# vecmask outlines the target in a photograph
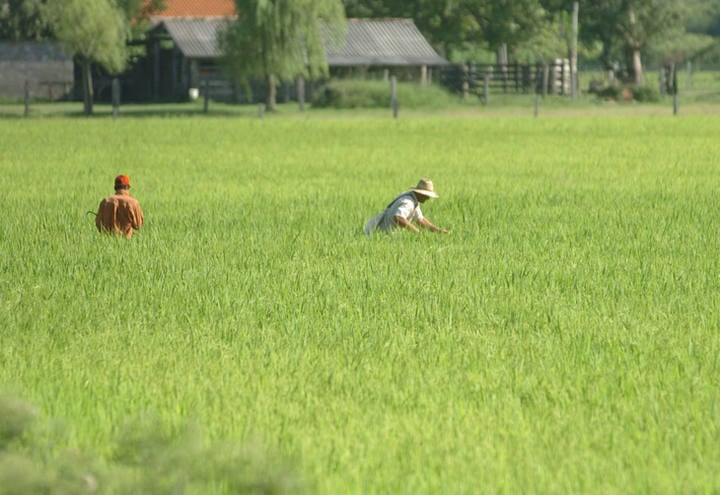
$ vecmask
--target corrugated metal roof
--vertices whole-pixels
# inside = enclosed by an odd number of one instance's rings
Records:
[[[347,31],[343,40],[333,39],[333,33],[325,27],[322,28],[326,41],[328,66],[397,66],[442,65],[447,64],[446,60],[439,56],[419,31],[411,19],[382,19],[378,20],[350,19],[347,25]],[[219,58],[222,54],[217,44],[218,34],[231,17],[156,17],[152,19],[157,25],[154,30],[165,28],[185,57],[192,58]]]
[[[330,66],[352,66],[375,65],[402,66],[407,65],[443,65],[449,63],[439,56],[417,28],[412,19],[349,19],[344,43],[338,43],[336,39],[330,46],[327,55],[327,61]],[[326,36],[331,37],[326,30]]]
[[[0,61],[5,62],[41,62],[72,61],[72,57],[66,54],[58,43],[47,42],[20,41],[22,42],[0,42]]]
[[[217,58],[223,55],[217,44],[218,34],[232,17],[173,17],[159,18],[159,24],[153,29],[157,30],[164,28],[168,33],[184,56],[188,58]]]

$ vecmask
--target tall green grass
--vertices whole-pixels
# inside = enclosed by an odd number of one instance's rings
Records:
[[[160,119],[1,121],[0,192],[4,211],[0,226],[0,386],[37,407],[36,428],[13,452],[44,452],[49,467],[69,449],[96,460],[111,475],[144,450],[130,442],[124,425],[149,415],[157,421],[140,444],[183,436],[188,424],[199,425],[201,448],[181,448],[209,472],[188,471],[187,493],[232,492],[227,465],[247,466],[247,457],[224,457],[224,445],[260,445],[259,466],[248,478],[269,480],[249,490],[299,488],[310,493],[514,493],[713,492],[720,489],[719,288],[720,283],[718,117],[690,116],[675,118],[321,119]],[[434,223],[453,230],[451,236],[401,233],[364,237],[361,226],[397,194],[425,176],[432,177],[441,198],[424,204],[423,211]],[[119,172],[130,175],[147,223],[130,241],[97,234],[91,215]],[[123,489],[101,477],[98,490]],[[135,468],[165,472],[151,460]],[[152,492],[160,476],[145,475]],[[298,484],[273,483],[287,475]]]

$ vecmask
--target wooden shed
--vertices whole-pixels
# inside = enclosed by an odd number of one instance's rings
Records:
[[[340,77],[384,77],[391,72],[400,74],[402,79],[411,79],[423,83],[428,81],[428,67],[447,65],[447,61],[439,56],[410,19],[349,19],[344,39],[331,39],[329,30],[325,30],[328,64],[332,75]],[[220,62],[222,54],[217,43],[218,35],[233,16],[176,17],[158,17],[152,19],[154,26],[148,33],[148,55],[151,61],[152,99],[157,100],[184,99],[207,78],[223,78]]]
[[[386,76],[389,72],[403,72],[409,79],[415,79],[413,73],[422,84],[427,82],[429,67],[448,65],[447,61],[441,58],[417,28],[412,19],[390,18],[392,19],[349,19],[344,40],[332,40],[327,46],[327,61],[332,73],[336,75],[356,76],[381,73]]]
[[[167,17],[154,19],[156,25],[148,32],[148,54],[151,61],[152,98],[155,100],[184,99],[188,97],[191,88],[200,88],[201,77],[222,77],[219,60],[222,54],[218,46],[218,34],[233,17]]]
[[[0,42],[0,97],[12,99],[21,99],[25,96],[26,86],[30,97],[53,100],[69,96],[73,87],[73,60],[60,47],[57,43],[24,41],[26,42]]]

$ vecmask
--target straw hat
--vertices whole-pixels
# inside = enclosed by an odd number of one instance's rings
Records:
[[[415,187],[410,189],[412,191],[419,194],[432,198],[439,198],[438,194],[434,192],[434,187],[432,181],[429,179],[421,179]]]

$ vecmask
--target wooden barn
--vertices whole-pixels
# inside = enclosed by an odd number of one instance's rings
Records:
[[[219,63],[221,53],[217,44],[218,34],[231,19],[230,17],[167,17],[154,19],[155,25],[148,33],[148,57],[151,62],[152,100],[182,100],[188,98],[192,91],[200,88],[202,79],[211,78],[215,80],[224,78]]]
[[[0,97],[10,99],[23,99],[27,90],[28,97],[54,100],[69,97],[73,87],[73,60],[56,43],[28,41],[24,42],[0,42]]]
[[[216,81],[223,80],[234,86],[223,74],[220,63],[221,53],[217,42],[218,34],[234,16],[234,5],[233,1],[214,0],[203,5],[191,0],[174,0],[167,2],[168,8],[159,15],[151,18],[152,26],[147,36],[147,59],[144,65],[146,92],[153,101],[173,101],[184,100],[202,90],[204,82],[209,79]],[[425,84],[431,77],[431,68],[448,64],[435,51],[410,19],[350,19],[344,40],[328,40],[328,45],[337,48],[327,50],[327,59],[331,75],[337,77],[364,77],[371,78],[386,77],[391,73],[401,80],[415,80]],[[253,93],[256,100],[264,98],[261,87]],[[242,102],[242,96],[235,94],[234,99]]]
[[[340,46],[336,49],[328,48],[326,55],[331,74],[342,77],[372,77],[382,73],[385,78],[390,71],[402,79],[416,80],[423,84],[428,83],[429,68],[447,65],[447,61],[440,57],[420,32],[411,19],[348,19],[347,33],[344,40],[331,40],[329,47]]]

